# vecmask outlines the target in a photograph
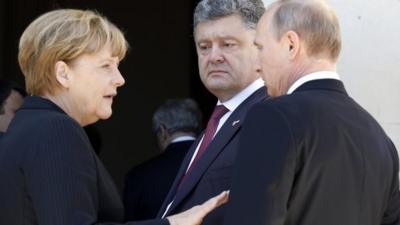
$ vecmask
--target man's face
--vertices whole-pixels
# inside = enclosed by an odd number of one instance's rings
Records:
[[[270,96],[279,96],[284,94],[284,92],[287,88],[287,84],[285,76],[287,76],[287,70],[290,63],[288,59],[288,54],[287,47],[284,41],[278,40],[273,32],[273,29],[270,23],[270,19],[272,12],[266,12],[262,17],[257,25],[255,41],[254,42],[258,49],[258,55],[259,63],[261,67],[262,71],[262,76],[265,82]]]
[[[8,98],[5,100],[4,105],[4,114],[0,114],[0,129],[1,133],[6,131],[18,108],[22,105],[23,101],[23,96],[16,91],[12,90]]]
[[[199,71],[201,80],[208,90],[221,100],[222,102],[228,100],[245,88],[259,77],[257,63],[257,50],[253,43],[255,31],[246,27],[239,16],[235,15],[231,15],[217,20],[201,22],[197,26],[195,30],[195,40],[198,57]]]

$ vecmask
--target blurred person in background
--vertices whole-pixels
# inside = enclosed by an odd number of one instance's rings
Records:
[[[21,86],[14,82],[9,80],[1,79],[0,82],[0,138],[8,127],[11,121],[14,117],[15,113],[22,104],[24,99],[26,95],[26,92]]]
[[[156,217],[159,210],[174,180],[182,161],[191,145],[197,137],[202,128],[202,113],[196,102],[191,99],[188,98],[184,99],[169,99],[159,106],[153,115],[152,122],[153,131],[159,144],[160,150],[160,154],[131,169],[127,174],[125,179],[124,196],[124,201],[126,220],[142,220]]]

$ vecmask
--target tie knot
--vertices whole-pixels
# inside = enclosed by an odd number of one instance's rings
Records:
[[[223,115],[229,111],[224,105],[217,105],[214,110],[212,114],[211,118],[215,120],[219,120]]]

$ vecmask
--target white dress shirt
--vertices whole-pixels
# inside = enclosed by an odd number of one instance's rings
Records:
[[[183,141],[195,140],[195,137],[187,135],[183,136],[181,136],[173,139],[170,143],[182,142]]]

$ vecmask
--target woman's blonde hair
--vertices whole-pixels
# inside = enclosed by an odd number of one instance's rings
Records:
[[[124,58],[129,46],[122,32],[113,24],[100,14],[96,12],[88,10],[64,9],[60,9],[45,13],[32,22],[26,29],[20,38],[18,58],[20,67],[25,77],[26,89],[29,94],[34,95],[54,94],[55,90],[59,87],[55,74],[55,65],[57,61],[63,61],[68,62],[75,59],[83,54],[90,54],[95,53],[102,49],[106,44],[110,43],[113,56],[117,56],[121,60]]]

